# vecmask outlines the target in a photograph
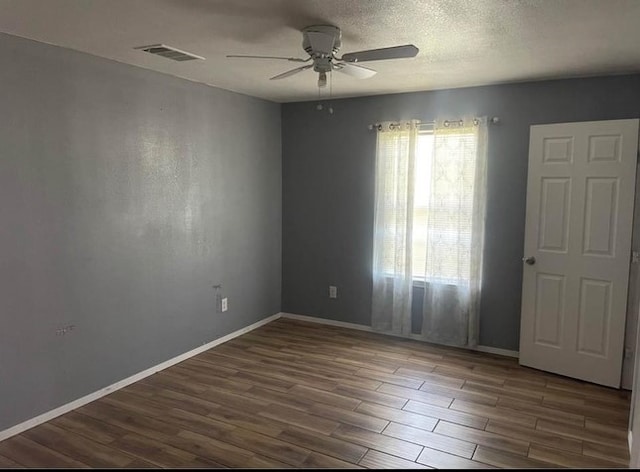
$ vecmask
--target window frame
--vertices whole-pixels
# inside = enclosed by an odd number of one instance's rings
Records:
[[[412,288],[426,288],[429,284],[433,284],[437,283],[440,285],[455,287],[460,287],[466,282],[469,280],[460,279],[460,283],[442,282],[437,282],[437,278],[430,278],[426,277],[416,276],[412,272]],[[420,135],[429,135],[434,136],[435,134],[435,133],[433,128],[419,130],[418,135],[420,138]],[[389,279],[395,278],[393,274],[385,271],[382,275]],[[415,210],[415,203],[414,205],[414,212]]]

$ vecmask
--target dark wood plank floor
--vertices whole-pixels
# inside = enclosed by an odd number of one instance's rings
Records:
[[[624,467],[628,466],[627,429],[630,394],[518,366],[514,359],[306,322],[280,319],[62,416],[0,443],[0,467],[227,467],[268,468],[272,467],[463,468]]]

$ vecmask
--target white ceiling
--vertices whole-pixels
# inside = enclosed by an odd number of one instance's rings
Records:
[[[341,28],[343,33],[341,53],[412,43],[421,50],[416,58],[364,63],[379,72],[374,78],[360,80],[341,74],[333,74],[333,97],[369,95],[542,79],[636,72],[640,71],[640,0],[0,0],[0,31],[84,52],[234,91],[279,102],[314,99],[318,97],[317,74],[309,70],[287,79],[270,82],[269,77],[297,66],[293,62],[225,58],[226,53],[307,57],[301,47],[301,28],[314,24],[332,24]],[[177,62],[143,53],[133,47],[162,43],[205,57],[205,61]]]

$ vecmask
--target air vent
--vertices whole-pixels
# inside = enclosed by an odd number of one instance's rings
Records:
[[[147,52],[151,54],[157,55],[173,60],[183,62],[183,61],[198,60],[204,60],[205,58],[194,54],[188,53],[166,45],[160,44],[156,44],[154,45],[144,46],[133,48]]]

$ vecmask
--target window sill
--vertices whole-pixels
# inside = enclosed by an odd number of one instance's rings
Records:
[[[414,278],[411,285],[415,288],[425,288],[426,284],[435,283],[428,280],[426,281],[422,279]],[[468,284],[468,281],[462,281],[461,283],[447,282],[437,282],[441,285],[449,286],[454,287],[458,287],[462,285]],[[387,279],[391,279],[394,277],[390,275],[386,275]]]
[[[413,279],[412,286],[415,288],[425,288],[427,284],[434,283],[427,280],[426,282],[423,280],[417,279]],[[438,282],[438,284],[446,286],[454,287],[458,287],[464,284],[465,282],[460,283],[446,282]]]

